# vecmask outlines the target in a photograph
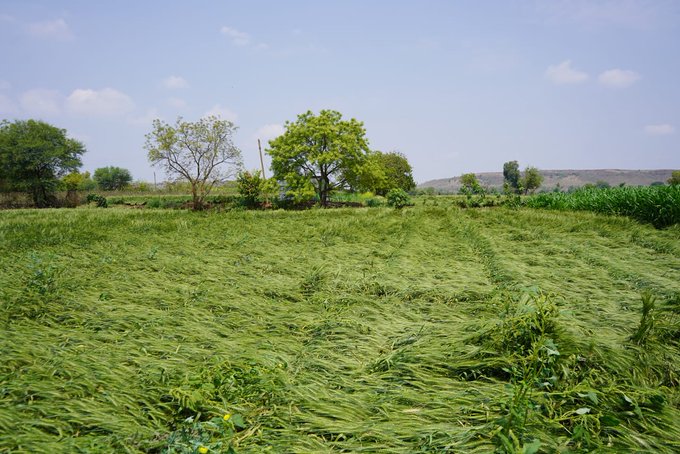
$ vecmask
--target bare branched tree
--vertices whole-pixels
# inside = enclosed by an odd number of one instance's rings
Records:
[[[184,121],[179,116],[174,127],[158,119],[153,121],[153,131],[146,135],[145,147],[148,151],[148,159],[154,165],[161,166],[169,176],[188,181],[191,185],[193,209],[198,211],[204,207],[205,199],[215,184],[224,182],[227,178],[235,176],[242,166],[241,152],[234,144],[232,138],[237,128],[232,122],[214,116],[210,116],[193,123]]]

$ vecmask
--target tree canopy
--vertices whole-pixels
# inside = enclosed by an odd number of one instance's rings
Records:
[[[534,191],[541,186],[544,178],[536,167],[527,167],[524,172],[522,180],[522,186],[524,189],[525,194],[529,193]]]
[[[6,189],[24,192],[30,195],[36,207],[47,207],[56,205],[56,192],[61,177],[77,169],[82,165],[81,156],[86,151],[84,145],[77,140],[67,137],[66,131],[44,122],[30,119],[11,122],[6,121],[0,122],[0,175]]]
[[[461,193],[468,194],[477,194],[482,192],[483,190],[478,180],[476,174],[472,173],[461,174],[460,180],[461,186]]]
[[[513,192],[517,193],[520,189],[520,173],[519,166],[518,162],[515,160],[504,163],[503,167],[503,171],[504,181],[507,188]]]
[[[327,206],[330,194],[334,191],[347,185],[347,175],[352,172],[357,172],[360,166],[364,164],[369,150],[363,123],[354,119],[344,120],[339,112],[330,110],[323,110],[317,115],[309,111],[299,115],[295,122],[286,122],[284,134],[270,141],[267,152],[272,158],[271,166],[276,180],[284,180],[288,188],[288,193],[299,200],[307,198],[316,193],[322,206]]]
[[[212,116],[202,118],[196,122],[186,122],[179,116],[174,127],[156,118],[153,123],[153,131],[146,135],[145,147],[148,151],[148,158],[151,163],[162,167],[169,176],[188,181],[191,187],[193,208],[198,211],[203,208],[205,199],[215,184],[222,182],[228,177],[234,175],[241,167],[241,151],[233,144],[233,136],[237,128],[232,122]]]
[[[412,175],[412,167],[403,153],[395,152],[384,153],[379,151],[371,151],[367,155],[363,165],[358,168],[355,172],[349,171],[346,175],[347,182],[350,189],[360,191],[370,191],[376,194],[384,196],[392,189],[401,189],[405,191],[410,191],[415,189],[416,185]]]
[[[94,173],[93,177],[100,189],[108,191],[114,191],[123,189],[132,182],[132,176],[128,170],[123,168],[117,167],[109,166],[96,169]]]
[[[680,170],[675,170],[673,171],[672,172],[671,177],[666,181],[670,185],[680,185]]]

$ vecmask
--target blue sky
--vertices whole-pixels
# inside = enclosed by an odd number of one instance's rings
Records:
[[[572,168],[680,168],[680,0],[365,1],[57,1],[1,0],[0,5],[0,119],[38,118],[63,128],[85,143],[84,170],[113,164],[130,169],[136,179],[153,180],[153,171],[142,145],[155,117],[173,122],[179,114],[190,121],[212,112],[235,122],[239,129],[235,138],[248,168],[258,168],[257,137],[265,141],[281,133],[285,122],[308,110],[334,109],[364,122],[372,149],[402,152],[411,160],[417,182],[470,172],[499,171],[508,159],[545,169]]]

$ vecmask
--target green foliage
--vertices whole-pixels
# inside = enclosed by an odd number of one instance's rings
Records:
[[[510,161],[503,164],[503,171],[504,181],[510,191],[515,193],[519,192],[520,188],[520,176],[519,165],[517,161]]]
[[[669,185],[680,185],[680,170],[673,170],[672,173],[671,177],[667,181]]]
[[[264,180],[261,176],[259,171],[250,172],[245,170],[244,172],[240,172],[237,178],[237,183],[238,191],[245,205],[252,208],[258,205],[262,200],[262,193],[264,182]]]
[[[102,208],[107,208],[108,206],[107,198],[98,194],[92,193],[91,193],[86,196],[86,199],[87,203],[95,203],[96,206]]]
[[[368,153],[366,157],[364,164],[355,169],[349,169],[345,175],[348,186],[353,190],[365,192],[369,191],[381,196],[385,196],[389,190],[396,188],[400,188],[406,191],[410,191],[415,189],[416,185],[412,175],[412,169],[406,157],[402,154],[397,152],[384,153],[377,151]]]
[[[96,182],[99,189],[105,191],[119,191],[124,189],[129,186],[132,181],[132,176],[128,170],[120,167],[110,166],[96,169],[94,173],[94,181]]]
[[[168,436],[166,445],[163,451],[166,454],[199,454],[215,452],[229,454],[237,453],[232,444],[234,437],[237,432],[247,428],[242,416],[238,414],[226,414],[222,417],[217,416],[205,421],[201,421],[196,417],[188,417]]]
[[[539,194],[526,200],[526,206],[534,208],[544,208],[562,210],[583,210],[606,214],[629,216],[637,220],[650,223],[659,228],[667,227],[680,222],[680,185],[673,186],[621,187],[606,189],[586,188],[570,193],[553,193]]]
[[[288,195],[299,201],[308,200],[311,194],[316,193],[322,206],[327,206],[332,192],[347,185],[347,174],[351,172],[355,173],[364,164],[369,151],[363,124],[355,119],[343,120],[339,111],[323,110],[317,116],[310,111],[299,115],[295,122],[285,122],[285,133],[269,142],[269,147],[266,151],[272,158],[272,169],[276,180],[285,181],[288,189]]]
[[[202,118],[196,122],[186,122],[179,116],[174,127],[158,119],[153,121],[153,131],[146,135],[145,147],[148,151],[148,158],[151,163],[162,167],[168,175],[187,181],[191,187],[193,210],[201,210],[204,206],[204,200],[216,184],[224,181],[236,169],[241,168],[241,152],[233,143],[233,136],[237,128],[232,122],[212,116]]]
[[[388,206],[400,209],[407,206],[412,205],[411,199],[407,192],[400,188],[396,188],[389,191],[386,196]]]
[[[544,178],[536,167],[527,167],[524,172],[521,185],[524,190],[525,194],[532,193],[542,184]]]
[[[460,193],[465,195],[480,194],[484,192],[475,174],[473,173],[469,173],[461,175],[460,180],[461,186]]]
[[[18,120],[11,123],[7,121],[0,122],[0,180],[4,180],[7,190],[15,190],[29,194],[35,206],[41,208],[56,205],[57,201],[55,193],[62,177],[71,172],[75,171],[82,165],[81,156],[85,151],[83,144],[66,136],[66,131],[38,120]]]
[[[62,182],[68,191],[75,191],[80,189],[83,185],[85,179],[84,175],[76,171],[70,173],[66,175],[62,178]]]
[[[246,171],[239,173],[236,181],[239,194],[244,205],[250,208],[259,206],[269,200],[276,197],[277,187],[277,182],[273,179],[266,179],[262,178],[259,171],[252,172]]]

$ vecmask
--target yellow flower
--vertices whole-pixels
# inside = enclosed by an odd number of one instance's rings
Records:
[[[229,413],[228,413],[224,415],[223,419],[224,421],[228,421],[231,417],[232,415]]]
[[[203,454],[204,454],[208,453],[209,449],[206,447],[202,446],[198,448],[198,453]]]

